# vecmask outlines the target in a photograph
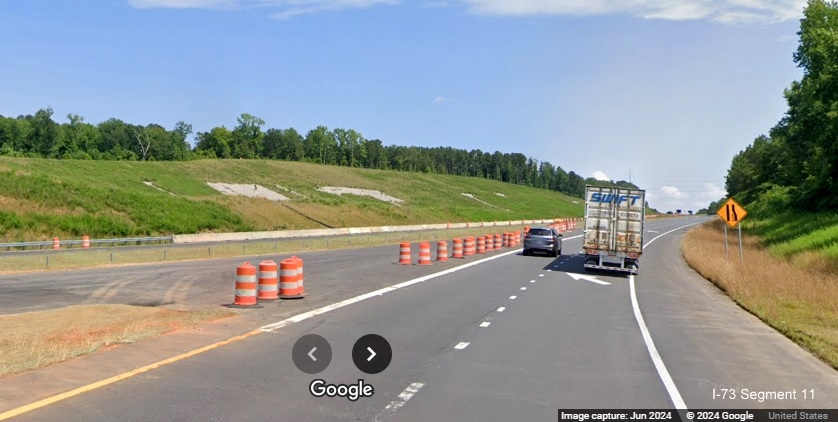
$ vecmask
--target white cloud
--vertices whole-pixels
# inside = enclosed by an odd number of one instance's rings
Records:
[[[277,11],[270,14],[270,18],[282,20],[291,18],[298,15],[346,9],[358,9],[381,5],[391,5],[399,3],[399,0],[129,0],[129,4],[136,8],[144,9],[153,8],[176,8],[183,9],[187,8],[204,9],[234,9],[259,7],[276,9]]]
[[[593,172],[591,177],[598,180],[605,181],[609,181],[611,180],[604,172],[600,171],[596,171],[594,172]]]
[[[214,9],[231,8],[237,6],[237,0],[129,0],[129,4],[133,7],[142,9],[155,8],[171,8],[184,9],[188,8],[209,9]]]
[[[449,98],[441,96],[438,96],[433,99],[434,104],[435,103],[442,103],[454,101],[450,98]]]
[[[671,186],[661,186],[661,192],[666,196],[672,198],[687,198],[688,194],[680,191],[677,187]]]
[[[700,195],[701,197],[709,200],[710,201],[714,201],[726,196],[727,194],[726,190],[711,183],[705,183],[702,191]]]
[[[646,19],[684,20],[707,19],[727,24],[748,23],[773,23],[795,19],[801,16],[807,0],[643,0],[462,0],[471,11],[478,14],[523,16],[544,15],[592,15],[625,14]]]
[[[399,0],[271,0],[260,3],[263,5],[272,5],[284,8],[284,10],[271,15],[271,18],[283,20],[299,15],[346,9],[355,9],[366,8],[379,5],[390,5],[397,4]]]

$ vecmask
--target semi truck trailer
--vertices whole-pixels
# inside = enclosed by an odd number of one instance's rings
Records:
[[[592,186],[587,185],[585,195],[585,208],[583,248],[585,256],[584,267],[588,270],[606,270],[634,274],[639,272],[639,261],[643,251],[643,240],[645,221],[645,191],[640,189]]]

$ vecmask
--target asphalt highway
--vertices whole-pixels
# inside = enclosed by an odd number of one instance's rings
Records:
[[[704,220],[697,217],[648,221],[645,249],[638,276],[630,277],[608,273],[586,273],[583,269],[578,232],[565,234],[563,257],[525,256],[510,250],[432,267],[397,266],[393,247],[310,253],[304,259],[312,296],[307,303],[259,310],[264,332],[22,414],[16,420],[47,421],[277,421],[367,421],[556,420],[558,409],[591,408],[838,408],[838,373],[744,311],[683,263],[678,246],[687,226]],[[130,280],[110,287],[136,295],[146,291],[150,302],[179,282],[186,293],[200,284],[205,291],[194,303],[227,303],[235,259],[187,264],[45,274],[18,280],[0,278],[3,309],[18,293],[63,282],[59,292],[76,291],[81,299],[117,280]],[[382,373],[366,374],[354,365],[351,352],[356,340],[369,333],[385,337],[392,348],[392,361]],[[309,333],[326,338],[332,349],[331,364],[316,376],[297,369],[291,356],[295,341]],[[313,397],[308,387],[317,378],[331,384],[365,383],[374,386],[373,396],[352,401],[342,397]],[[795,391],[796,399],[764,399]],[[436,276],[432,275],[461,265],[471,266]],[[357,300],[352,297],[393,285]],[[813,391],[816,397],[803,399],[802,390]],[[718,394],[734,388],[735,398]],[[308,318],[284,319],[305,312]],[[34,301],[16,312],[34,308]],[[107,300],[120,300],[120,291]],[[54,298],[51,307],[64,303]]]

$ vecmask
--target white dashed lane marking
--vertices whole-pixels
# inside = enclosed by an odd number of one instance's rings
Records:
[[[516,296],[512,295],[514,296],[510,296],[509,298],[510,300],[514,300],[518,297]]]
[[[467,342],[459,342],[455,347],[455,349],[460,350],[465,349],[471,343]]]
[[[481,328],[485,328],[489,326],[490,326],[491,323],[489,322],[482,322],[480,325]]]
[[[497,307],[497,312],[502,312],[507,308],[503,307],[499,307],[498,309]]]
[[[389,403],[382,412],[377,415],[374,420],[379,421],[384,419],[386,414],[391,414],[396,412],[422,388],[426,384],[419,382],[414,382],[407,387],[397,398]]]
[[[527,287],[522,287],[519,289],[523,291],[527,290]]]

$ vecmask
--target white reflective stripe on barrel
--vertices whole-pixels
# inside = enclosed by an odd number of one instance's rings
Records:
[[[273,279],[277,278],[277,271],[265,271],[260,273],[260,278],[267,279]]]

